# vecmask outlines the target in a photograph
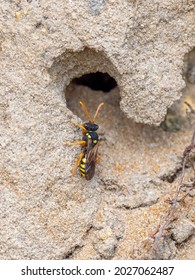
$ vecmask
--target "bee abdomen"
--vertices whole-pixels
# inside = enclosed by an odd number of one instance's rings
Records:
[[[80,172],[81,176],[85,176],[86,170],[86,159],[84,156],[82,159],[79,168],[80,166]]]

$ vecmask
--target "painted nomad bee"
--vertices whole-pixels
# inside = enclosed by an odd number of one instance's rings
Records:
[[[92,121],[90,115],[86,107],[83,102],[79,102],[82,107],[88,119],[88,122],[84,123],[83,125],[73,122],[73,124],[74,124],[82,129],[83,136],[81,141],[73,142],[73,143],[66,141],[63,143],[66,145],[81,145],[82,149],[82,151],[76,161],[76,163],[72,171],[72,176],[74,175],[78,166],[79,166],[81,176],[86,178],[85,179],[90,181],[93,177],[95,173],[95,166],[98,158],[98,154],[99,138],[97,132],[97,131],[99,127],[96,123],[95,124],[100,108],[105,104],[100,102]]]

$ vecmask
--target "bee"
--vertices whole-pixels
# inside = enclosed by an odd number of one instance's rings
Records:
[[[86,107],[83,102],[80,101],[80,105],[81,105],[88,119],[88,122],[84,123],[83,125],[73,122],[73,124],[81,128],[82,130],[83,136],[81,141],[78,141],[73,143],[66,141],[63,143],[66,145],[81,145],[82,149],[82,151],[76,161],[76,163],[72,171],[72,175],[73,177],[75,173],[78,166],[79,166],[81,176],[86,178],[85,179],[90,181],[93,177],[95,173],[95,167],[96,163],[98,160],[98,154],[99,138],[97,132],[99,126],[95,123],[100,109],[104,104],[105,103],[100,103],[92,120],[91,119],[90,115]]]

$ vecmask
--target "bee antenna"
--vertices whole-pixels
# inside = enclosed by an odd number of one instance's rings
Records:
[[[93,119],[93,123],[95,123],[97,117],[100,109],[104,104],[105,103],[100,103],[97,109]]]
[[[84,111],[87,116],[89,122],[91,123],[91,118],[89,113],[85,105],[81,100],[80,102],[79,102],[82,107]]]

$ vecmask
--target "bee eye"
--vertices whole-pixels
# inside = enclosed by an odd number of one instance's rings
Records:
[[[86,123],[85,122],[84,126],[86,130],[89,130],[91,125],[92,124]]]
[[[97,124],[94,124],[93,131],[96,131],[99,127]]]

